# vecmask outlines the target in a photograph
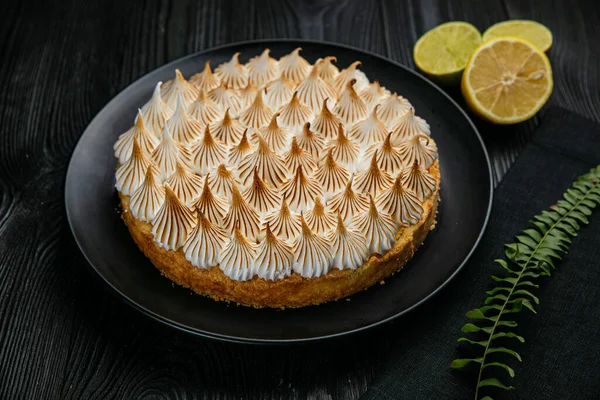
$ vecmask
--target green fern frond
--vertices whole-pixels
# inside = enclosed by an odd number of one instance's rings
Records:
[[[582,225],[587,225],[593,209],[600,205],[600,165],[578,178],[557,203],[533,218],[530,222],[533,226],[526,229],[516,236],[516,242],[505,245],[505,259],[494,260],[505,273],[491,276],[496,286],[486,292],[488,296],[481,307],[468,311],[465,316],[474,321],[465,324],[460,331],[474,337],[462,337],[457,340],[483,349],[482,356],[474,358],[456,359],[452,361],[451,368],[462,368],[472,363],[479,364],[479,373],[475,390],[475,400],[494,400],[488,396],[479,398],[480,388],[493,387],[511,391],[514,387],[505,384],[496,377],[492,376],[496,371],[504,370],[512,378],[516,374],[509,365],[499,361],[491,361],[497,353],[507,354],[521,362],[521,356],[515,351],[507,347],[499,346],[495,343],[501,338],[504,346],[511,345],[518,342],[522,343],[526,340],[512,331],[517,327],[517,323],[506,318],[511,314],[520,313],[524,308],[536,314],[535,308],[541,301],[532,291],[540,286],[535,281],[541,276],[551,276],[556,262],[561,260]]]

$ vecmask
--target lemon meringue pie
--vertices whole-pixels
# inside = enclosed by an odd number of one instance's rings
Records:
[[[307,61],[299,48],[278,59],[267,48],[260,54],[236,54],[211,70],[210,60],[188,80],[180,70],[174,71],[174,78],[164,84],[158,82],[146,105],[141,104],[131,128],[121,134],[113,147],[118,162],[115,177],[123,211],[122,216],[139,248],[167,278],[202,295],[247,306],[285,308],[318,304],[348,296],[386,279],[403,267],[435,226],[440,184],[438,152],[430,127],[408,100],[376,81],[370,82],[359,61],[340,67],[335,55]]]

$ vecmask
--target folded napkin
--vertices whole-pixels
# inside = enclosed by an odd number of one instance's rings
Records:
[[[451,370],[449,366],[452,359],[472,356],[473,346],[464,346],[457,343],[461,327],[468,321],[464,315],[469,309],[481,306],[491,285],[490,275],[501,270],[491,260],[503,256],[503,244],[513,242],[514,235],[528,226],[529,219],[554,203],[576,178],[600,163],[600,125],[560,108],[548,109],[543,120],[530,142],[497,188],[491,218],[483,239],[470,261],[459,274],[443,291],[422,307],[392,325],[398,340],[380,367],[363,399],[472,399],[478,366],[470,370]],[[600,209],[596,209],[591,218],[591,224],[583,227],[574,239],[567,256],[558,265],[552,277],[539,277],[540,288],[534,292],[541,299],[535,316],[525,309],[518,317],[519,325],[516,332],[525,338],[526,343],[511,342],[511,347],[521,354],[523,363],[513,359],[507,360],[517,373],[513,380],[501,369],[493,371],[504,383],[517,387],[515,391],[501,393],[493,398],[528,399],[597,399],[600,392]]]

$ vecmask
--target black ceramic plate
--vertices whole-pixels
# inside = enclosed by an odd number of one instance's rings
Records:
[[[111,287],[139,310],[171,326],[196,334],[219,339],[246,342],[283,342],[316,340],[355,332],[386,322],[411,310],[432,296],[456,274],[472,253],[484,230],[491,207],[492,191],[491,167],[484,145],[474,125],[454,101],[433,84],[407,68],[377,55],[343,46],[318,42],[276,40],[248,42],[224,46],[182,58],[158,69],[136,81],[117,96],[95,117],[82,136],[71,159],[66,181],[66,206],[68,218],[76,241],[92,267]],[[302,55],[311,62],[328,55],[336,55],[340,69],[356,60],[362,60],[361,68],[371,80],[377,79],[389,89],[407,97],[420,115],[428,121],[439,149],[442,180],[438,224],[414,257],[402,271],[386,281],[386,285],[377,285],[351,297],[351,301],[339,301],[312,307],[285,310],[255,309],[218,302],[196,295],[164,278],[135,245],[117,211],[118,199],[114,185],[115,160],[112,147],[118,135],[130,127],[138,109],[150,98],[156,82],[169,80],[178,67],[186,77],[200,70],[207,59],[216,65],[229,59],[234,52],[241,52],[241,62],[259,53],[266,47],[271,48],[273,57],[279,57],[301,46]]]

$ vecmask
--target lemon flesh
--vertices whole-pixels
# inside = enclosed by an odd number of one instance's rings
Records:
[[[474,50],[481,44],[482,40],[480,32],[471,24],[464,22],[449,22],[440,25],[424,34],[417,42],[414,47],[413,56],[417,67],[434,80],[446,84],[458,83],[460,80],[460,76]]]
[[[462,92],[468,105],[476,114],[489,121],[500,124],[511,124],[521,122],[530,118],[538,112],[548,99],[552,91],[553,85],[552,70],[547,56],[531,43],[518,38],[498,38],[485,43],[475,50],[463,74],[461,85]]]
[[[541,52],[547,52],[551,47],[553,39],[551,31],[546,27],[538,22],[527,20],[510,20],[494,24],[484,32],[483,37],[484,42],[500,37],[516,37],[528,41],[537,47]]]

